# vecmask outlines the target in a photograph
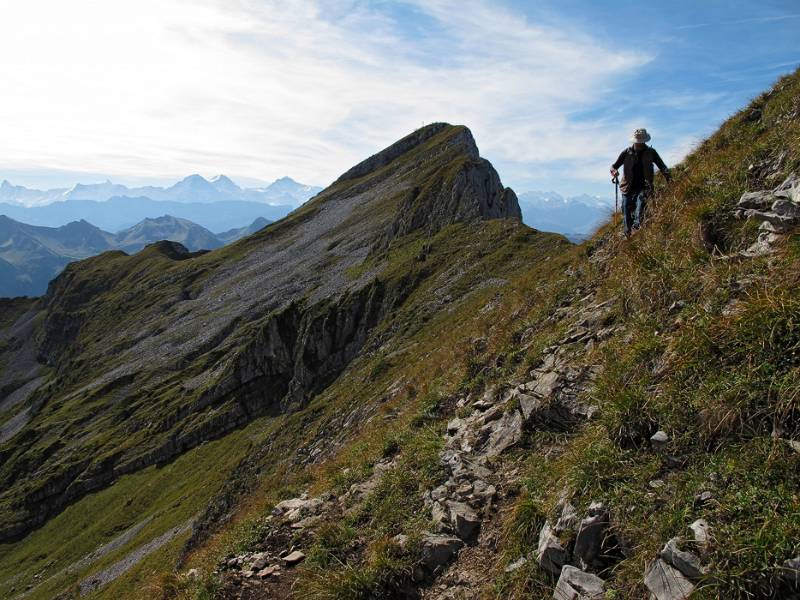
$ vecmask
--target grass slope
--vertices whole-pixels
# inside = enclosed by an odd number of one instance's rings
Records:
[[[675,184],[658,189],[647,228],[627,244],[608,226],[582,247],[529,256],[523,243],[505,247],[514,252],[491,260],[497,264],[508,260],[507,285],[477,291],[462,305],[414,323],[412,344],[363,358],[317,401],[331,408],[348,397],[355,407],[382,401],[373,418],[316,468],[289,467],[281,479],[284,497],[304,489],[341,491],[367,477],[373,464],[388,453],[402,456],[400,469],[375,492],[364,513],[322,531],[305,572],[300,598],[391,598],[399,594],[395,581],[414,558],[398,559],[388,543],[390,535],[420,531],[420,493],[436,479],[435,452],[445,422],[458,412],[450,400],[454,394],[522,376],[546,346],[561,335],[562,321],[553,317],[568,298],[592,289],[599,300],[613,298],[617,320],[626,327],[603,351],[587,351],[586,361],[604,369],[592,392],[600,416],[579,430],[565,434],[537,434],[507,460],[523,460],[519,499],[508,515],[501,554],[483,593],[492,598],[550,597],[555,581],[532,561],[512,574],[502,573],[507,563],[533,551],[543,519],[553,515],[559,495],[566,489],[581,509],[598,499],[610,506],[615,533],[623,544],[624,558],[607,575],[610,598],[644,598],[643,571],[668,538],[685,534],[687,525],[699,517],[711,522],[714,540],[706,559],[712,574],[695,593],[696,598],[779,598],[774,578],[782,561],[800,554],[800,456],[781,438],[798,439],[800,366],[798,234],[789,235],[770,258],[726,259],[750,245],[758,234],[753,224],[733,219],[734,205],[743,192],[774,187],[800,167],[800,72],[786,78],[730,120],[675,169]],[[260,520],[275,499],[275,480],[266,478],[237,515],[237,526],[225,528],[188,561],[209,573],[215,561],[228,550],[245,548],[256,539]],[[650,449],[648,439],[659,428],[670,434],[670,462]],[[367,548],[348,560],[336,559],[356,538]],[[189,585],[177,585],[170,593],[183,598],[207,592]],[[459,238],[446,239],[457,270]],[[479,336],[487,339],[487,349],[477,351],[471,341]],[[698,504],[696,495],[710,490],[712,502]],[[435,297],[435,287],[419,290],[420,296]]]

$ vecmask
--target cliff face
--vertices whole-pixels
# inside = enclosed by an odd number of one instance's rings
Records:
[[[6,397],[25,387],[25,397],[14,405],[17,419],[0,445],[0,540],[19,537],[88,492],[102,489],[122,475],[165,462],[205,441],[220,437],[257,417],[302,408],[311,396],[323,389],[359,354],[372,331],[413,291],[419,280],[402,274],[391,278],[375,277],[391,259],[391,246],[411,234],[431,236],[447,225],[501,218],[520,219],[514,192],[503,187],[491,164],[480,158],[471,134],[466,128],[437,124],[421,129],[345,173],[335,184],[285,219],[219,251],[192,254],[175,243],[156,243],[132,257],[114,251],[70,265],[54,282],[27,320],[34,323],[35,356],[18,357],[13,345],[2,346],[0,360],[23,367],[3,372],[0,388]]]

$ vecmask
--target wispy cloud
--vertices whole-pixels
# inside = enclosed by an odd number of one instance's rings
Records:
[[[5,80],[0,116],[4,125],[0,151],[5,166],[90,170],[121,175],[179,176],[189,172],[238,174],[267,179],[286,174],[317,184],[331,180],[351,164],[424,123],[441,119],[470,125],[487,157],[541,173],[551,161],[596,160],[615,145],[611,123],[582,124],[569,115],[610,95],[609,81],[629,76],[653,59],[652,55],[619,47],[583,32],[532,21],[491,1],[411,0],[400,2],[225,0],[147,0],[106,2],[99,0],[30,0],[5,8],[0,53]]]
[[[744,19],[730,20],[723,20],[710,22],[691,24],[676,27],[677,30],[685,30],[717,26],[723,26],[747,24],[760,23],[770,23],[774,22],[800,18],[800,13],[796,14],[792,14],[758,17]]]

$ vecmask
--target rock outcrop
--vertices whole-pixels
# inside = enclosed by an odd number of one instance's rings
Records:
[[[645,576],[645,584],[655,600],[686,600],[694,590],[695,586],[679,571],[668,563],[661,559],[657,559],[650,566]]]
[[[572,566],[567,565],[563,567],[554,592],[553,600],[602,600],[605,596],[605,582],[600,578],[592,574],[584,572]]]
[[[734,214],[737,218],[760,221],[758,240],[741,254],[750,258],[771,253],[775,244],[785,235],[800,225],[800,178],[793,174],[774,190],[753,191],[743,194],[739,200]]]

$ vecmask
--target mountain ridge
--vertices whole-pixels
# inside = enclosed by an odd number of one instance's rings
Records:
[[[297,409],[353,359],[374,327],[414,288],[414,280],[375,281],[369,269],[358,276],[351,271],[369,255],[420,228],[416,221],[397,227],[397,212],[411,196],[416,216],[427,210],[434,215],[428,236],[447,225],[506,216],[518,221],[519,210],[513,193],[503,188],[490,164],[476,160],[463,144],[466,128],[445,126],[390,162],[391,169],[372,171],[333,186],[284,219],[223,249],[179,259],[152,246],[133,256],[113,252],[70,264],[51,284],[39,306],[43,316],[38,354],[58,381],[63,404],[45,402],[48,386],[32,392],[31,404],[80,411],[81,397],[116,392],[130,396],[125,405],[136,406],[155,394],[167,408],[156,424],[130,432],[125,446],[84,453],[52,451],[68,463],[39,483],[20,486],[23,496],[5,494],[4,511],[17,505],[20,516],[5,521],[0,530],[2,538],[19,537],[86,493],[106,487],[114,478],[179,455],[207,439],[214,439],[264,413]],[[19,474],[12,465],[33,448],[17,433],[14,449],[0,452],[6,465],[0,477],[7,483]],[[176,385],[178,374],[188,368],[211,378],[197,388]],[[128,297],[120,290],[134,282],[147,295],[136,300],[141,308],[132,314]],[[90,420],[113,426],[115,410],[111,406]],[[26,363],[5,378],[44,368]],[[33,422],[46,417],[47,411],[28,417]],[[38,463],[41,474],[53,458]],[[134,377],[138,382],[135,390],[125,391]],[[100,332],[105,338],[101,345],[92,342]],[[411,184],[425,177],[422,190]],[[74,386],[75,378],[92,382]],[[176,429],[165,439],[160,434]],[[171,318],[170,328],[161,324]]]
[[[132,253],[142,250],[146,245],[165,239],[183,243],[192,251],[217,248],[256,231],[270,222],[260,217],[247,226],[226,231],[221,237],[190,221],[169,216],[144,219],[132,227],[124,229],[114,234],[104,231],[85,220],[73,221],[56,228],[40,227],[16,221],[0,214],[0,257],[4,262],[4,269],[0,279],[0,296],[39,296],[45,293],[48,284],[68,263],[114,249]]]

